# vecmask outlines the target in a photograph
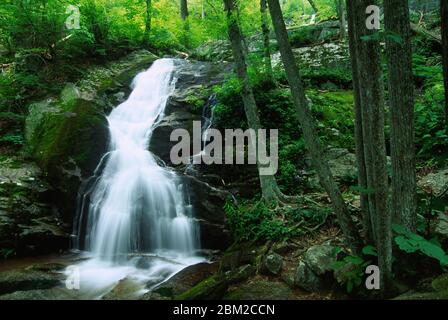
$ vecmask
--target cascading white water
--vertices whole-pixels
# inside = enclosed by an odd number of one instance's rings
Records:
[[[109,152],[103,162],[101,175],[90,190],[87,222],[78,221],[79,226],[86,225],[85,232],[78,230],[78,237],[84,237],[84,249],[90,253],[93,259],[84,264],[84,276],[97,284],[96,289],[129,275],[130,268],[137,262],[132,257],[144,254],[153,258],[147,265],[146,272],[154,282],[162,280],[187,265],[201,259],[195,257],[194,251],[199,249],[197,227],[186,207],[175,173],[163,167],[159,166],[155,158],[147,149],[153,131],[163,115],[167,101],[174,89],[175,81],[173,77],[174,64],[172,59],[160,59],[155,61],[149,70],[141,73],[134,79],[132,92],[127,100],[115,108],[108,117],[110,136]],[[125,268],[111,271],[113,266]],[[84,214],[80,214],[79,220],[85,219]],[[98,276],[103,278],[98,284]]]

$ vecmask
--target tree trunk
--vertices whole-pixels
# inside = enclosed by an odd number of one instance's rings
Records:
[[[202,0],[201,3],[201,19],[204,20],[206,16],[205,4],[204,1],[206,0]]]
[[[335,0],[337,1],[338,13],[340,28],[340,39],[343,40],[346,38],[346,23],[345,6],[344,1],[346,0]]]
[[[360,248],[360,238],[347,207],[343,199],[340,191],[332,176],[332,174],[324,156],[324,151],[320,143],[318,135],[315,128],[314,121],[310,112],[298,68],[290,44],[281,9],[278,0],[268,0],[270,12],[280,50],[281,56],[285,69],[288,81],[290,86],[294,104],[297,110],[299,120],[301,124],[306,145],[311,156],[312,162],[318,174],[321,183],[330,197],[335,212],[342,230],[346,238],[348,245],[352,248],[354,252],[359,252]]]
[[[180,12],[181,18],[183,22],[183,29],[184,27],[183,34],[183,44],[188,48],[190,45],[190,34],[189,36],[190,28],[188,18],[189,15],[188,6],[187,0],[180,0]]]
[[[361,190],[360,197],[360,205],[362,218],[363,232],[363,237],[366,243],[373,243],[373,232],[369,209],[368,197],[365,191],[368,188],[367,183],[367,176],[365,163],[363,129],[359,78],[358,75],[357,54],[358,55],[355,44],[355,39],[357,39],[357,35],[355,34],[353,9],[348,0],[347,2],[348,31],[349,37],[349,44],[353,83],[354,101],[355,130],[354,134],[356,149],[356,155],[358,167],[358,186]]]
[[[241,93],[248,124],[250,128],[255,130],[258,138],[258,129],[261,129],[261,126],[256,103],[250,84],[247,69],[246,58],[243,47],[243,37],[238,22],[237,14],[232,0],[224,0],[224,4],[227,17],[227,26],[233,54],[236,66],[236,72],[242,86]],[[271,202],[276,201],[281,193],[278,187],[275,177],[272,175],[267,175],[259,174],[260,182],[263,198],[267,202]],[[257,159],[257,165],[260,173],[262,166]]]
[[[188,17],[189,16],[188,5],[187,0],[180,0],[180,12],[181,18],[184,22]]]
[[[266,72],[268,76],[269,79],[272,80],[273,76],[270,45],[270,39],[268,23],[267,6],[266,0],[260,0],[260,4],[261,24],[263,41],[264,51],[264,60]]]
[[[314,2],[314,0],[308,0],[308,1],[311,6],[313,10],[316,14],[318,13],[318,9]]]
[[[445,117],[447,129],[448,131],[448,0],[440,0],[441,14],[441,21],[442,29],[441,27],[442,35],[442,55],[444,76],[445,94]]]
[[[392,187],[392,199],[391,206],[393,219],[406,227],[411,231],[415,231],[416,225],[416,183],[414,137],[414,92],[412,66],[412,54],[409,9],[407,1],[397,0],[384,0],[385,31],[401,36],[401,42],[387,37],[386,42],[386,51],[388,62],[389,78],[389,99],[391,126]]]
[[[152,7],[152,0],[146,0],[146,10],[145,25],[145,29],[144,40],[145,44],[149,44],[149,38],[151,27],[151,23],[152,13],[151,15]]]
[[[391,275],[392,255],[391,232],[391,216],[388,204],[388,181],[386,161],[386,152],[384,130],[384,88],[381,64],[380,46],[379,41],[372,39],[365,40],[360,37],[373,35],[377,30],[367,30],[365,23],[366,16],[365,9],[372,4],[372,0],[349,0],[348,2],[351,7],[356,37],[354,43],[357,61],[358,79],[360,90],[361,111],[363,135],[364,153],[369,199],[370,214],[378,255],[379,267],[381,271],[381,287],[383,293],[387,292]]]

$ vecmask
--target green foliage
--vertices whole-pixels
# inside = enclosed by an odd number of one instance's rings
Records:
[[[436,158],[442,161],[445,157],[444,156],[448,150],[448,137],[445,124],[443,107],[444,105],[444,92],[443,83],[440,82],[429,86],[426,90],[423,96],[420,96],[416,103],[415,110],[416,115],[415,120],[417,155],[422,159]]]
[[[315,90],[309,90],[308,95],[312,102],[312,110],[318,120],[318,127],[321,131],[321,135],[325,141],[333,146],[347,148],[350,150],[354,150],[354,144],[353,135],[354,129],[353,100],[353,91],[328,91],[324,92]]]
[[[281,186],[288,190],[292,194],[297,194],[303,189],[304,185],[304,181],[300,177],[300,167],[304,166],[305,163],[304,156],[306,152],[305,144],[303,138],[298,139],[282,146],[279,151],[279,171],[277,176],[277,180]]]
[[[308,87],[314,86],[321,87],[324,89],[328,89],[324,86],[329,83],[333,83],[333,87],[329,89],[348,88],[350,88],[352,83],[352,74],[347,69],[343,67],[330,68],[324,67],[320,68],[307,68],[303,70],[302,74],[304,82]]]
[[[0,258],[3,259],[8,259],[10,257],[15,255],[16,253],[15,249],[9,248],[1,248],[0,251]]]
[[[345,256],[342,260],[336,261],[333,266],[333,271],[339,271],[340,273],[338,280],[340,284],[344,284],[348,293],[352,293],[353,289],[359,287],[362,283],[365,273],[366,267],[372,263],[371,257],[377,257],[377,252],[375,247],[369,245],[362,248],[362,256],[352,255]],[[336,254],[338,254],[343,251],[339,248]]]
[[[422,237],[412,232],[408,231],[405,227],[398,225],[394,224],[392,227],[393,231],[398,235],[395,238],[395,242],[401,250],[407,253],[413,253],[418,252],[428,257],[438,260],[441,266],[444,267],[448,266],[448,256],[445,252],[440,246],[440,244],[434,241],[429,241]]]
[[[366,42],[371,41],[384,41],[388,40],[394,42],[398,44],[402,44],[403,43],[403,39],[400,35],[396,33],[391,31],[381,30],[382,31],[378,31],[366,36],[362,36],[361,39]]]
[[[248,202],[243,203],[238,206],[228,202],[224,207],[229,225],[236,240],[272,240],[279,241],[311,232],[318,226],[322,225],[326,220],[330,210],[322,208],[295,208],[274,210],[268,206],[263,202],[252,203]]]
[[[186,98],[186,102],[192,107],[192,112],[196,114],[202,114],[202,110],[204,106],[205,106],[210,95],[210,90],[204,87],[200,87],[202,88],[196,89],[192,92],[189,92]]]
[[[23,145],[24,141],[22,133],[19,131],[17,131],[13,133],[8,133],[0,137],[0,145],[3,143],[11,144],[21,146]]]

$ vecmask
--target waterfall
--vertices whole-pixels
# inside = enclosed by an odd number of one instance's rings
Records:
[[[201,130],[201,150],[198,154],[194,154],[190,159],[190,163],[186,166],[185,171],[186,174],[195,175],[196,171],[194,163],[194,159],[201,159],[204,154],[204,150],[207,143],[207,140],[209,136],[209,130],[213,127],[214,114],[214,110],[217,104],[217,98],[216,94],[212,94],[208,99],[206,104],[204,105],[201,119],[202,123]]]
[[[199,247],[198,228],[184,201],[181,186],[175,173],[169,169],[159,166],[153,154],[148,151],[148,145],[153,131],[163,116],[167,102],[175,87],[174,71],[175,67],[173,59],[159,59],[153,63],[150,69],[137,75],[132,84],[133,90],[128,99],[114,109],[108,117],[110,136],[109,151],[97,167],[95,180],[83,194],[81,209],[76,222],[77,243],[81,244],[91,259],[83,264],[84,277],[95,284],[97,289],[128,275],[134,266],[143,267],[154,282],[161,281],[183,267],[199,259],[195,257],[195,252]],[[104,276],[100,283],[94,278]],[[146,260],[142,264],[142,257]],[[115,267],[115,271],[110,270]]]

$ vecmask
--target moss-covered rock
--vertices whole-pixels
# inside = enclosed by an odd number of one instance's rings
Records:
[[[23,291],[35,289],[47,289],[52,288],[58,285],[61,281],[63,277],[62,274],[53,273],[55,274],[34,271],[28,270],[26,271],[16,271],[2,272],[0,275],[0,294],[4,294],[11,293],[17,291]]]
[[[192,288],[181,294],[175,297],[175,300],[208,300],[221,299],[225,293],[229,285],[228,280],[224,275],[217,274],[201,282]]]
[[[97,104],[93,101],[81,99],[74,94],[67,98],[68,93],[64,91],[60,101],[49,101],[31,106],[30,114],[27,123],[27,137],[29,150],[40,167],[47,173],[50,183],[59,193],[57,200],[63,218],[67,221],[71,221],[76,203],[76,195],[82,179],[92,174],[107,146],[108,133],[106,116],[100,112]]]
[[[431,283],[431,287],[432,291],[426,292],[413,292],[415,291],[408,292],[395,298],[395,300],[448,300],[448,274],[443,274],[433,279]]]

